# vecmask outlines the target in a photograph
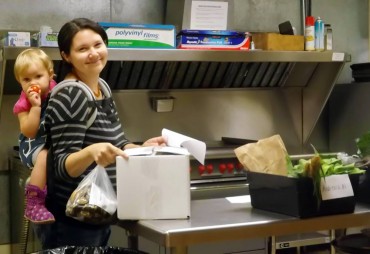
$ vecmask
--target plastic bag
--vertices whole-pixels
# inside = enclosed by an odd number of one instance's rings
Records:
[[[70,197],[66,206],[66,215],[81,221],[93,224],[106,224],[110,222],[117,208],[117,197],[106,170],[100,166],[96,166],[80,183]]]

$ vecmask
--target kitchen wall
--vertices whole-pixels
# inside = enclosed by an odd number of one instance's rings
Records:
[[[28,30],[35,31],[42,25],[50,25],[56,32],[67,20],[83,16],[99,21],[143,23],[164,23],[167,1],[177,1],[184,4],[184,0],[98,0],[82,0],[78,1],[68,0],[2,0],[0,11],[0,30]],[[351,54],[352,62],[347,64],[338,79],[338,83],[351,83],[351,77],[350,64],[367,61],[369,57],[368,22],[368,16],[369,2],[362,0],[312,0],[312,15],[321,16],[324,21],[332,25],[334,36],[334,51],[342,51]],[[233,28],[246,31],[278,31],[277,24],[289,20],[296,28],[298,33],[301,33],[300,1],[294,0],[233,0]],[[0,192],[0,217],[3,218],[0,223],[0,244],[9,243],[9,217],[7,183],[7,161],[8,153],[17,142],[18,128],[17,119],[10,113],[17,97],[13,95],[4,95],[0,111],[0,133],[3,133],[0,149],[0,170],[4,170],[0,177],[0,182],[5,186]],[[219,120],[216,130],[220,133],[247,127],[249,122],[238,122],[231,106],[225,102],[226,106],[221,117],[226,116],[227,124]],[[312,141],[320,144],[324,149],[329,147],[329,130],[327,113],[324,112],[312,136]],[[197,115],[198,123],[183,123],[192,131],[200,127],[194,124],[199,124],[211,131],[216,126],[204,126],[207,120]],[[128,122],[137,117],[133,111],[124,110],[124,121]],[[262,135],[266,135],[274,132],[270,125],[263,125],[267,129]],[[205,116],[215,108],[207,107],[202,110]],[[213,101],[212,94],[197,94]],[[153,122],[160,122],[164,115],[159,115]],[[253,123],[257,125],[251,130],[259,131],[258,123]],[[268,96],[261,92],[262,96],[268,102]],[[173,126],[180,126],[181,122],[173,123]],[[267,118],[262,120],[267,123],[272,119]],[[129,130],[137,128],[129,125]],[[279,115],[273,120],[278,122]],[[249,106],[249,102],[244,102],[245,106]],[[253,113],[250,119],[255,119]],[[201,107],[205,104],[196,104]],[[184,112],[184,107],[179,109]],[[282,111],[278,107],[277,112]]]
[[[54,0],[52,4],[45,0],[33,0],[31,6],[28,1],[20,0],[15,1],[3,0],[1,5],[7,7],[0,10],[0,30],[36,30],[42,25],[48,25],[57,31],[63,23],[72,18],[82,16],[102,21],[145,23],[163,23],[165,19],[166,7],[173,2],[181,6],[188,0],[167,0],[169,4],[164,0],[142,0],[134,1],[122,0],[100,1],[68,1]],[[368,61],[368,1],[358,0],[343,0],[339,2],[335,0],[328,0],[324,1],[312,0],[312,14],[323,18],[325,22],[330,23],[334,31],[334,50],[349,53],[352,57],[352,62],[346,64],[339,78],[338,83],[351,83],[351,73],[349,65],[353,63]],[[279,23],[290,20],[293,26],[297,28],[298,33],[302,33],[301,24],[300,1],[292,0],[227,0],[232,3],[234,16],[231,21],[235,29],[247,31],[277,31]],[[8,150],[13,145],[17,135],[16,120],[13,116],[5,113],[10,111],[15,98],[7,94],[1,106],[0,119],[0,128],[4,129],[9,134],[0,148],[0,154],[7,154]],[[0,169],[7,169],[6,156],[0,156]],[[38,10],[40,5],[44,11]],[[8,111],[3,110],[8,107]],[[14,20],[15,15],[18,19]],[[177,16],[181,16],[180,12]]]

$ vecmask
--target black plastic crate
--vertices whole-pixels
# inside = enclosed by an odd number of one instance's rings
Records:
[[[370,63],[360,63],[356,64],[352,64],[350,67],[352,70],[352,76],[356,82],[370,82]]]
[[[311,178],[304,177],[300,178],[293,178],[277,175],[252,172],[247,172],[247,179],[249,183],[249,189],[252,207],[255,208],[283,214],[300,218],[304,218],[335,214],[350,213],[354,211],[356,200],[355,196],[322,201],[318,202],[314,192],[314,186]],[[359,178],[359,174],[354,174],[349,176],[355,195],[358,188]]]
[[[356,197],[358,202],[360,202],[370,204],[370,169],[367,169],[365,173],[366,174],[361,175],[359,180],[359,184]]]

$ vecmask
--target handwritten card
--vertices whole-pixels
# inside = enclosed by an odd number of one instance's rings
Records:
[[[354,196],[352,185],[349,178],[348,174],[345,174],[341,175],[332,175],[321,179],[321,190],[322,200],[327,200]]]

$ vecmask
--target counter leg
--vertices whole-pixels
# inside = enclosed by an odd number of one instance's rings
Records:
[[[330,242],[331,242],[335,239],[336,235],[336,231],[334,230],[330,230],[329,232],[330,238]],[[335,250],[334,246],[331,244],[330,245],[330,254],[334,254],[336,253]]]
[[[127,239],[128,241],[128,248],[135,250],[138,250],[138,236],[136,235],[130,235],[132,234],[128,235]]]
[[[270,244],[271,250],[270,254],[276,254],[276,238],[275,236],[271,236],[270,240],[271,238]]]
[[[170,254],[186,254],[188,253],[188,249],[187,246],[184,246],[180,247],[171,247],[170,250]]]

